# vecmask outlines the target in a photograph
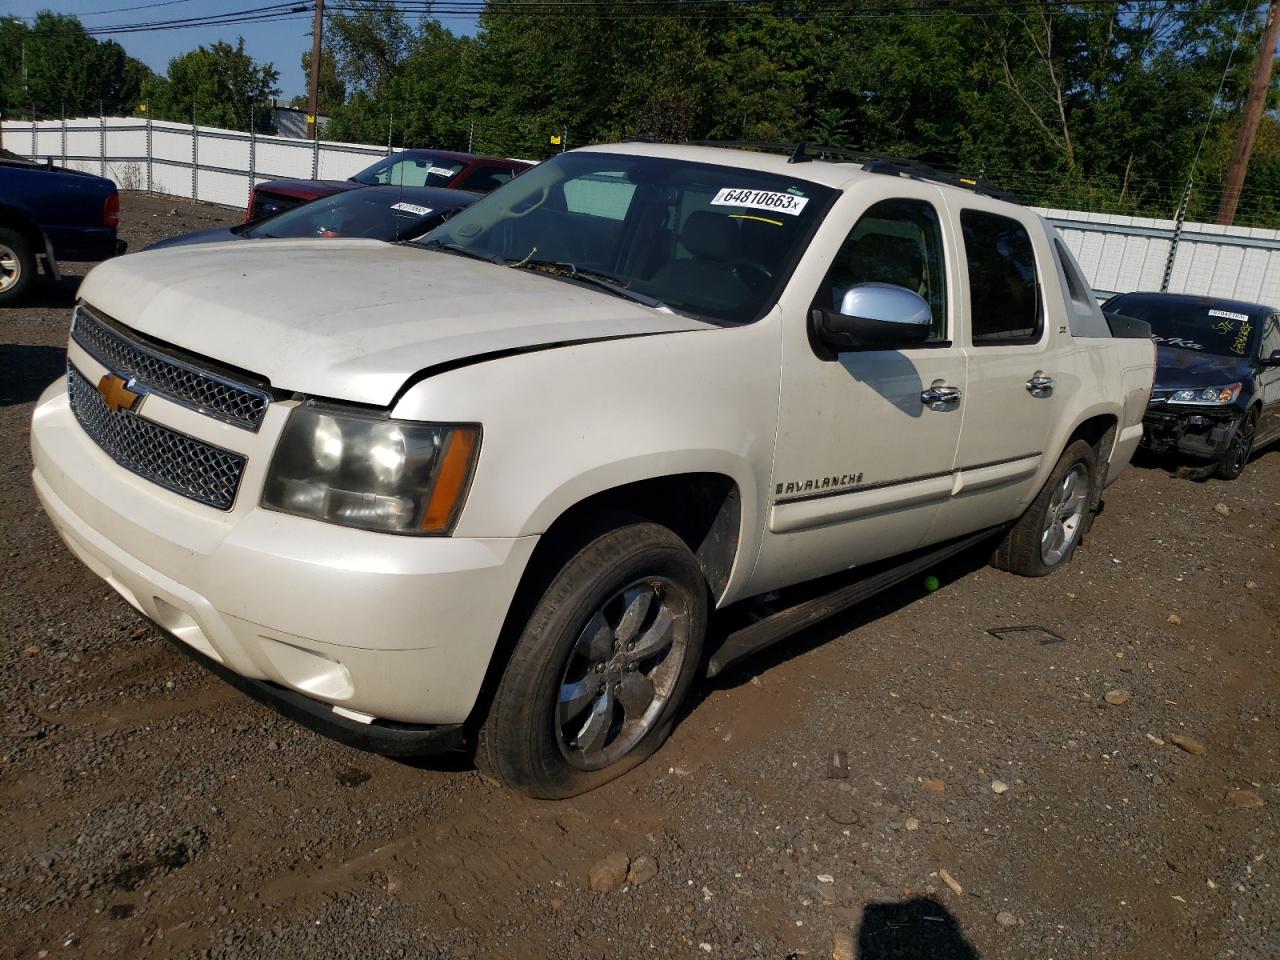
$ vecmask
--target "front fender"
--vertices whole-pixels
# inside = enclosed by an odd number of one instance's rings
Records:
[[[458,536],[518,537],[544,533],[565,510],[591,496],[637,481],[685,473],[719,473],[734,480],[742,497],[739,547],[725,595],[732,594],[749,574],[760,543],[764,511],[761,496],[769,481],[777,417],[780,340],[776,314],[752,325],[577,344],[499,358],[431,376],[410,388],[393,410],[396,417],[423,420],[480,422],[485,433],[475,475],[456,530]]]

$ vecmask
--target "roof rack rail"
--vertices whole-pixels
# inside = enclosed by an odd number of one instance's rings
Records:
[[[958,173],[940,170],[933,166],[916,161],[889,157],[873,157],[863,164],[863,168],[866,172],[910,177],[956,187],[1004,201],[1019,203],[1015,195],[994,185],[980,176],[970,177]]]
[[[915,160],[903,159],[851,148],[799,142],[780,142],[741,140],[686,140],[687,145],[755,150],[788,155],[790,163],[799,163],[817,160],[860,163],[865,172],[897,176],[902,176],[956,187],[1004,201],[1018,203],[1016,196],[979,176],[972,177],[941,169]]]

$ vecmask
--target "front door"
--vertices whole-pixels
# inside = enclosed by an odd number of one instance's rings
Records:
[[[1263,402],[1263,409],[1259,420],[1257,438],[1258,443],[1267,442],[1280,436],[1280,366],[1270,366],[1260,365],[1257,374],[1258,386]],[[1267,319],[1261,337],[1260,360],[1265,361],[1275,352],[1280,350],[1280,314],[1273,313]]]
[[[761,590],[805,580],[908,551],[926,541],[940,504],[949,496],[966,390],[965,355],[954,339],[954,293],[947,251],[955,245],[942,214],[940,191],[931,186],[886,179],[873,203],[864,191],[837,204],[827,221],[848,225],[825,234],[831,250],[807,278],[800,272],[792,282],[810,285],[784,315],[780,414],[766,535],[753,578]],[[849,286],[870,282],[890,283],[919,293],[931,307],[933,320],[928,343],[913,349],[830,352],[813,339],[809,322],[813,306],[837,311]],[[928,402],[928,390],[951,387],[949,400]]]

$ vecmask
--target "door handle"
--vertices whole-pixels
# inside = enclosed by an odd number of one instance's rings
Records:
[[[921,401],[932,409],[939,410],[959,402],[962,395],[960,389],[940,383],[935,383],[920,393]]]
[[[1054,379],[1038,372],[1026,382],[1026,389],[1035,397],[1045,396],[1051,393],[1055,385]]]

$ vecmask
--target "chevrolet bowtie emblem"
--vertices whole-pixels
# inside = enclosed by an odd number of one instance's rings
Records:
[[[110,410],[116,412],[123,410],[132,410],[142,394],[129,389],[125,380],[113,374],[106,374],[100,380],[97,389]],[[129,385],[134,381],[130,380]]]

